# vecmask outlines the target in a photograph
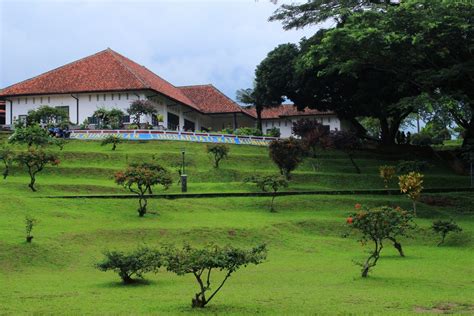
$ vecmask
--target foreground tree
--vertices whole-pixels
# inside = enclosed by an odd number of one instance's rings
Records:
[[[392,241],[394,246],[399,252],[400,256],[405,256],[401,245],[396,239],[401,236],[407,236],[408,231],[414,229],[413,217],[411,213],[398,208],[384,207],[374,209],[362,208],[357,204],[358,210],[350,215],[347,219],[347,223],[352,229],[356,229],[362,234],[360,242],[364,244],[368,242],[373,242],[374,248],[370,255],[362,265],[362,277],[367,277],[370,269],[376,266],[383,248],[383,244],[384,240],[388,240]]]
[[[413,206],[413,210],[415,217],[417,212],[416,206],[416,202],[420,199],[421,193],[423,189],[423,180],[424,176],[420,173],[416,172],[409,172],[408,174],[399,176],[399,183],[400,191],[408,196],[412,200]]]
[[[156,164],[141,163],[137,164],[132,164],[123,171],[115,173],[115,183],[122,186],[131,192],[138,195],[139,203],[138,213],[141,218],[146,214],[147,210],[148,199],[147,194],[152,194],[152,186],[161,185],[167,190],[172,183],[172,179],[170,173],[164,168]]]
[[[44,129],[35,123],[30,125],[20,125],[16,126],[13,135],[9,139],[9,143],[14,144],[26,144],[29,148],[34,147],[42,147],[54,143],[54,139],[49,135],[48,131]]]
[[[279,175],[275,176],[274,174],[270,176],[255,176],[245,179],[245,182],[251,182],[256,184],[259,189],[263,192],[272,192],[272,197],[270,207],[270,212],[275,212],[274,205],[274,200],[278,191],[283,188],[288,188],[288,181],[283,176]]]
[[[14,160],[15,156],[13,151],[8,147],[0,147],[0,161],[2,161],[4,165],[4,170],[2,174],[3,175],[3,179],[5,179],[8,177],[10,169]]]
[[[261,245],[249,250],[245,250],[229,246],[222,247],[215,245],[210,245],[201,249],[186,245],[181,249],[169,247],[165,249],[163,253],[166,261],[166,269],[179,275],[193,274],[199,286],[199,291],[192,300],[192,308],[203,308],[210,302],[221,289],[230,276],[241,267],[251,264],[257,265],[261,263],[266,259],[267,251],[265,245]],[[216,271],[224,271],[224,277],[213,291],[211,288],[211,272]],[[208,296],[206,295],[208,291],[212,292]]]
[[[30,177],[30,182],[28,186],[33,192],[36,192],[35,184],[36,180],[36,175],[43,170],[45,166],[49,164],[55,166],[60,163],[59,157],[55,154],[46,152],[40,149],[29,148],[26,152],[21,152],[17,155],[15,159],[19,164],[21,166],[25,167]]]
[[[157,109],[156,108],[152,102],[148,100],[134,100],[130,106],[127,110],[128,114],[134,117],[133,120],[136,125],[140,126],[140,118],[144,115],[153,115],[157,113]]]
[[[442,245],[445,241],[446,236],[451,232],[461,232],[462,230],[460,226],[458,225],[452,220],[448,221],[439,220],[435,221],[434,221],[431,227],[432,230],[436,233],[440,235],[442,239],[441,240],[438,244],[438,246]]]
[[[303,147],[300,141],[292,137],[288,139],[275,140],[270,143],[269,148],[269,153],[270,157],[280,170],[280,174],[284,176],[286,180],[290,180],[291,173],[303,160],[305,152]]]
[[[108,251],[104,252],[105,258],[102,262],[96,264],[96,268],[105,272],[110,270],[116,272],[122,280],[122,283],[129,284],[137,281],[133,277],[143,278],[143,274],[149,272],[158,272],[158,270],[162,265],[162,257],[159,252],[145,247],[142,247],[128,253],[117,251]]]
[[[207,144],[206,149],[207,153],[211,156],[214,162],[214,168],[218,168],[221,160],[227,158],[228,156],[229,148],[227,145],[221,144]]]
[[[123,142],[123,138],[119,135],[110,135],[106,137],[101,141],[101,146],[105,146],[109,144],[112,144],[112,151],[115,151],[117,146],[117,144],[119,144]]]

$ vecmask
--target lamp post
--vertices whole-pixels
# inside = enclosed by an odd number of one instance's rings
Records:
[[[182,155],[182,165],[181,182],[181,189],[182,193],[188,192],[187,191],[187,176],[185,172],[185,150],[183,147],[181,151]]]

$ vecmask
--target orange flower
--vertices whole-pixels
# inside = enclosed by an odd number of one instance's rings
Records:
[[[353,222],[353,218],[352,217],[348,217],[346,221],[348,224],[352,224]]]
[[[362,207],[360,203],[356,203],[355,205],[355,209],[360,209]]]

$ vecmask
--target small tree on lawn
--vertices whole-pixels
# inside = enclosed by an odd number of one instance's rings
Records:
[[[279,175],[272,175],[270,176],[254,176],[246,179],[245,182],[250,182],[255,183],[260,190],[264,192],[271,192],[272,194],[270,209],[271,212],[275,212],[274,205],[274,201],[276,194],[280,189],[288,187],[288,182],[283,176]]]
[[[126,253],[118,251],[108,251],[104,252],[105,258],[102,262],[96,264],[96,268],[104,272],[110,270],[116,272],[125,284],[129,284],[136,281],[133,277],[143,278],[143,274],[149,272],[158,272],[158,270],[162,265],[162,257],[160,252],[144,247],[141,247],[129,253]]]
[[[9,143],[16,144],[26,144],[29,148],[33,147],[39,147],[48,145],[54,142],[54,140],[50,135],[49,137],[48,131],[44,129],[37,124],[33,124],[31,125],[21,126],[17,126],[13,134],[9,139]]]
[[[383,244],[384,240],[388,240],[392,241],[394,246],[399,252],[401,256],[404,256],[401,244],[396,240],[400,236],[407,236],[408,231],[414,228],[413,217],[411,213],[399,208],[383,207],[375,209],[361,209],[359,204],[358,210],[354,212],[348,217],[346,222],[350,227],[359,231],[362,235],[360,242],[364,244],[368,242],[373,242],[374,248],[370,255],[362,265],[362,277],[367,277],[370,269],[376,266],[383,248]]]
[[[395,177],[396,170],[395,166],[390,166],[384,165],[379,167],[379,174],[381,178],[382,178],[384,182],[384,186],[387,191],[388,189],[390,181],[393,179],[394,175]]]
[[[112,151],[116,151],[115,150],[118,144],[123,142],[123,138],[121,136],[117,135],[109,135],[102,140],[101,145],[101,146],[105,146],[109,144],[112,144]]]
[[[156,185],[162,185],[166,190],[172,183],[172,179],[170,173],[165,169],[159,165],[144,163],[140,164],[133,164],[123,171],[115,173],[115,182],[127,189],[131,192],[137,194],[139,199],[139,205],[138,212],[140,217],[143,217],[147,211],[147,204],[148,202],[147,193],[152,194],[152,187]]]
[[[208,144],[206,147],[207,152],[212,158],[214,162],[214,168],[218,168],[221,160],[227,158],[228,156],[229,151],[229,147],[227,145],[221,144]]]
[[[128,114],[134,117],[134,123],[138,125],[139,127],[140,123],[140,119],[142,115],[152,115],[157,113],[157,109],[156,108],[152,102],[148,100],[136,100],[131,103],[130,108],[126,110]]]
[[[320,142],[321,139],[326,136],[329,132],[328,128],[322,124],[314,120],[301,119],[293,123],[292,129],[294,134],[300,137],[303,141],[304,145],[309,152],[311,152],[312,156],[316,158],[316,147]]]
[[[3,179],[5,179],[8,177],[11,166],[15,158],[14,153],[9,147],[0,147],[0,161],[2,161],[4,165],[4,170],[2,174],[3,175]]]
[[[361,174],[361,171],[354,159],[354,155],[355,151],[360,147],[360,142],[358,138],[354,133],[341,131],[336,131],[328,134],[321,139],[321,144],[323,148],[326,148],[340,150],[347,154],[351,162],[357,173]]]
[[[17,155],[16,160],[20,165],[26,168],[30,177],[30,182],[28,186],[33,192],[37,192],[34,186],[36,181],[36,175],[43,170],[45,166],[49,164],[54,166],[59,164],[60,161],[57,155],[53,153],[47,153],[42,150],[38,149],[30,148],[26,152],[22,152]]]
[[[442,245],[445,241],[446,236],[451,232],[461,232],[462,230],[460,226],[459,226],[452,220],[448,221],[438,220],[432,223],[431,229],[436,233],[440,235],[442,239],[441,240],[438,244],[438,246]]]
[[[280,173],[284,176],[286,180],[290,180],[291,172],[303,161],[304,153],[305,155],[304,149],[300,141],[291,137],[286,139],[272,141],[269,146],[269,153],[270,157],[278,167],[280,169]]]
[[[31,243],[33,238],[32,232],[33,228],[38,222],[35,218],[32,217],[27,215],[25,218],[26,239],[26,241],[27,243]]]
[[[424,176],[420,173],[414,172],[407,173],[409,174],[399,176],[399,183],[400,191],[408,196],[412,200],[413,204],[413,211],[416,217],[416,203],[420,198],[423,187],[422,185]]]
[[[229,246],[222,247],[215,245],[210,245],[202,249],[193,248],[187,244],[181,249],[169,247],[163,251],[166,260],[166,269],[179,275],[193,274],[199,286],[199,291],[192,300],[192,308],[203,308],[210,302],[221,289],[229,277],[242,266],[246,266],[250,264],[258,265],[266,259],[267,250],[265,245],[261,245],[249,250],[245,250]],[[224,272],[225,276],[215,288],[215,290],[211,291],[211,273],[216,270]],[[206,295],[209,290],[212,293],[207,297]]]
[[[26,121],[28,125],[40,124],[42,123],[48,125],[57,125],[60,123],[68,122],[69,118],[68,113],[64,110],[60,108],[57,108],[45,105],[43,105],[36,109],[28,111],[28,115]]]

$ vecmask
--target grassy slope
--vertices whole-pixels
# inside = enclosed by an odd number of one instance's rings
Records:
[[[236,180],[259,169],[275,173],[264,148],[245,146],[231,148],[231,158],[223,163],[222,170],[212,170],[202,144],[163,142],[125,144],[114,154],[95,143],[75,142],[68,145],[62,155],[66,156],[60,168],[48,170],[38,177],[40,191],[35,195],[27,191],[26,178],[19,173],[0,184],[1,205],[0,210],[0,312],[12,314],[37,312],[42,313],[150,313],[171,314],[191,312],[190,304],[196,285],[191,276],[179,277],[166,272],[147,276],[148,285],[121,286],[116,275],[95,270],[92,265],[102,258],[101,251],[105,249],[130,249],[142,244],[154,246],[172,243],[190,242],[197,245],[211,241],[248,247],[261,242],[267,243],[270,250],[268,262],[256,267],[252,266],[237,272],[205,312],[239,314],[259,313],[274,314],[354,313],[359,314],[401,314],[444,306],[455,312],[473,312],[473,268],[474,198],[466,194],[449,194],[455,205],[448,207],[419,206],[418,230],[413,239],[403,240],[407,258],[400,258],[388,244],[370,279],[359,278],[359,267],[351,262],[363,259],[368,248],[357,243],[357,236],[341,237],[345,231],[344,219],[357,201],[373,206],[384,204],[410,206],[409,201],[400,196],[295,196],[276,198],[278,213],[268,213],[268,198],[221,198],[217,199],[151,200],[151,214],[138,219],[135,200],[77,200],[45,199],[36,197],[45,194],[98,192],[123,192],[106,177],[130,160],[158,155],[167,167],[177,163],[181,146],[186,146],[190,175],[190,189],[197,192],[225,190],[229,191],[254,190],[253,186],[244,186]],[[380,187],[376,172],[377,165],[388,162],[368,155],[360,155],[359,163],[364,161],[364,176],[353,174],[347,159],[337,153],[326,153],[320,171],[315,175],[309,162],[296,172],[292,189],[317,188]],[[454,217],[464,230],[462,234],[449,237],[446,247],[435,247],[437,237],[427,230],[432,219]],[[435,166],[428,172],[433,184],[456,185],[467,178],[452,175],[442,166]],[[30,246],[24,243],[23,221],[26,213],[34,214],[40,221],[34,232],[35,240]]]

